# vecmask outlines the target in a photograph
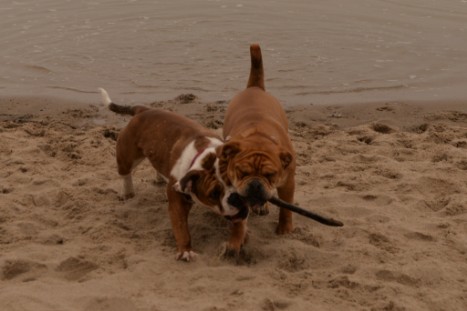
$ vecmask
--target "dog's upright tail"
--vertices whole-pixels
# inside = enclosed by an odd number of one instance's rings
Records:
[[[141,106],[126,106],[120,105],[113,103],[108,94],[106,90],[102,88],[98,88],[101,93],[102,101],[103,104],[110,110],[116,113],[121,114],[134,115],[146,110],[150,109],[149,108]]]
[[[247,88],[252,87],[258,87],[265,90],[264,79],[264,75],[262,57],[260,46],[257,44],[250,45],[251,65],[250,74],[247,86]]]

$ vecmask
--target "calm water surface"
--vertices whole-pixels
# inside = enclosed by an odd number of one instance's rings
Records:
[[[467,100],[467,0],[286,0],[229,1],[225,0],[171,0],[161,1],[139,0],[95,0],[91,1],[51,0],[1,0],[0,5],[0,93],[4,96],[47,96],[71,99],[91,103],[98,100],[96,87],[105,87],[115,100],[128,103],[171,98],[183,93],[193,93],[205,100],[227,100],[245,86],[249,69],[249,43],[258,42],[262,45],[268,89],[286,104],[330,103],[339,104],[367,101],[425,100]]]

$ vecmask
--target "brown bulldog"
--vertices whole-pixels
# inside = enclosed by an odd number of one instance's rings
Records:
[[[142,106],[121,106],[113,103],[104,89],[100,89],[104,105],[114,112],[133,116],[126,127],[118,134],[116,153],[118,172],[123,178],[124,190],[123,194],[125,199],[133,197],[134,191],[131,173],[142,160],[147,158],[155,169],[159,177],[168,182],[166,190],[169,204],[168,209],[178,250],[177,259],[189,261],[197,255],[192,251],[191,241],[188,225],[188,215],[193,203],[192,199],[198,204],[209,208],[218,214],[222,215],[234,221],[238,218],[247,218],[248,210],[240,210],[228,204],[223,205],[221,201],[224,195],[224,188],[217,178],[214,165],[217,158],[215,148],[222,144],[221,139],[215,134],[194,121],[172,112],[158,109],[152,109]]]
[[[235,96],[228,105],[224,121],[223,134],[227,142],[223,146],[217,147],[218,157],[217,173],[226,188],[225,197],[230,203],[242,201],[254,211],[264,210],[265,202],[274,195],[276,190],[280,199],[292,203],[294,198],[295,153],[288,135],[288,122],[285,113],[278,100],[265,91],[261,50],[259,46],[255,44],[250,46],[251,60],[251,69],[247,88]],[[230,239],[228,247],[231,251],[238,253],[246,238],[246,219],[235,224],[237,235]],[[291,211],[281,208],[276,233],[283,234],[291,232],[293,228]]]

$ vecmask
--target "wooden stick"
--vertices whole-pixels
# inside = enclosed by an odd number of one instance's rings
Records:
[[[279,198],[273,197],[268,200],[268,201],[275,205],[279,207],[284,208],[301,215],[312,219],[325,225],[331,226],[335,226],[339,227],[344,226],[342,222],[334,219],[325,217],[304,209],[281,200]]]

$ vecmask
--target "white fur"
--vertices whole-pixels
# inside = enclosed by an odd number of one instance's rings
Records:
[[[225,215],[233,216],[237,214],[238,213],[238,209],[228,203],[228,199],[232,193],[236,192],[236,189],[232,186],[227,186],[221,176],[219,169],[219,160],[217,159],[216,158],[215,167],[217,178],[220,181],[224,188],[224,195],[222,199],[221,198],[221,203],[224,207]]]
[[[101,88],[98,88],[98,89],[101,93],[102,102],[107,108],[112,102],[112,101],[109,96],[105,89]]]
[[[180,180],[185,176],[188,171],[190,167],[190,165],[194,157],[196,156],[197,152],[196,148],[194,146],[194,141],[192,141],[186,146],[181,155],[177,160],[170,173],[170,175],[176,179],[176,180]]]
[[[135,195],[133,183],[132,178],[132,173],[135,168],[145,159],[143,158],[134,161],[132,168],[130,173],[126,175],[120,175],[123,179],[123,185],[124,189],[123,190],[123,194],[125,198],[133,197]]]
[[[204,150],[202,152],[196,159],[192,166],[191,166],[189,170],[203,170],[202,163],[203,160],[208,154],[213,153],[215,154],[215,150],[216,146],[207,148]]]
[[[180,185],[180,181],[177,181],[173,186],[173,187],[175,191],[183,193],[183,192]]]
[[[198,254],[193,251],[185,251],[182,253],[178,253],[176,257],[177,260],[181,260],[184,261],[189,262],[195,259],[196,258]]]
[[[195,162],[191,166],[192,160],[197,156],[197,151],[194,146],[194,141],[187,145],[171,171],[171,176],[178,180],[174,185],[175,190],[181,192],[180,184],[178,181],[185,176],[191,170],[202,170],[202,160],[210,153],[215,153],[216,147],[222,145],[222,141],[215,138],[208,138],[211,142],[207,148],[196,158]],[[221,215],[228,216],[233,216],[238,213],[238,209],[228,204],[226,199],[236,190],[231,186],[229,190],[224,184],[226,194],[221,200],[224,212]],[[197,199],[195,195],[191,198],[199,205],[204,206],[204,204]],[[215,167],[216,165],[216,175],[218,175],[218,165],[216,160]],[[214,212],[220,213],[221,209],[217,206],[218,210]],[[218,176],[218,180],[221,180],[221,184],[223,182]],[[206,206],[212,209],[214,207]]]
[[[123,180],[124,192],[123,190],[124,197],[129,197],[134,195],[134,190],[131,173],[122,176]]]
[[[202,169],[201,164],[204,157],[210,153],[215,152],[215,147],[219,146],[223,143],[219,139],[208,137],[210,143],[206,149],[200,154],[192,165],[191,164],[194,158],[197,156],[198,152],[194,146],[194,141],[190,142],[185,148],[182,153],[180,157],[176,162],[170,173],[176,180],[180,180],[190,171],[196,169]]]

